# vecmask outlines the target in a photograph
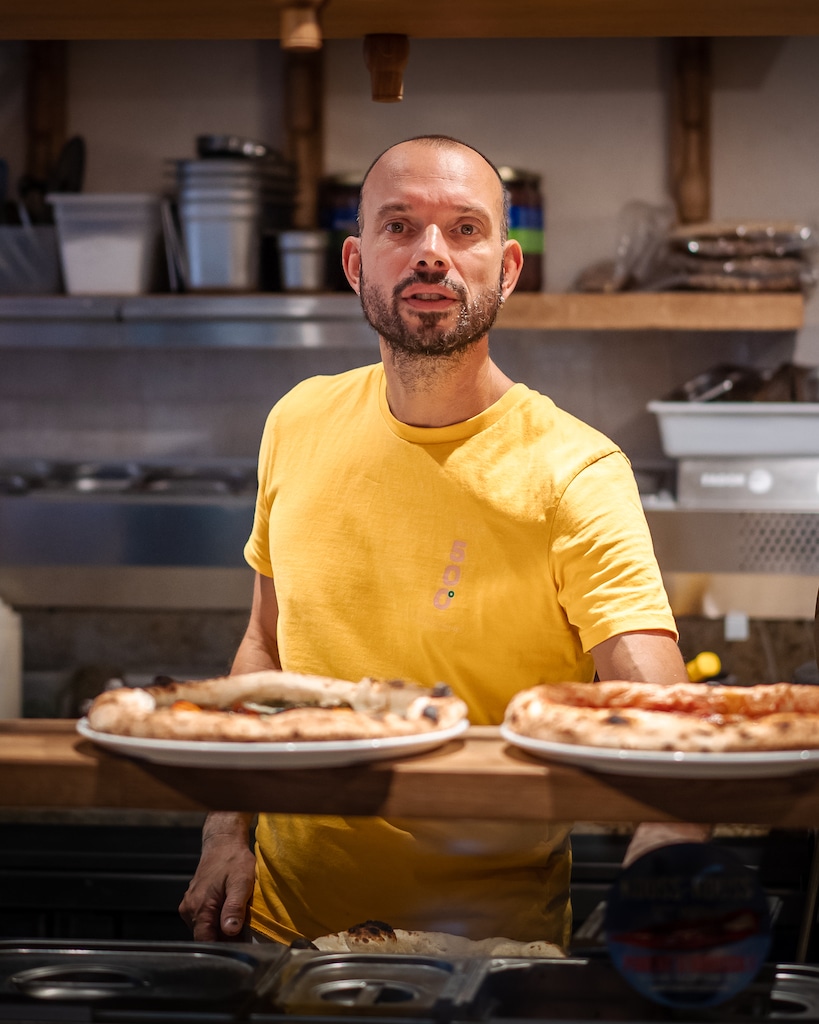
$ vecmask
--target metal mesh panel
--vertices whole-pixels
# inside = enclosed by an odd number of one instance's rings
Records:
[[[750,513],[741,515],[738,519],[738,535],[739,571],[807,575],[819,573],[819,513],[770,513],[758,514]]]

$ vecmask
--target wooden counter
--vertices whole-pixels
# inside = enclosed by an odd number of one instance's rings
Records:
[[[0,720],[0,808],[129,808],[183,811],[210,809],[375,815],[616,822],[677,820],[767,825],[784,828],[802,828],[819,826],[819,772],[762,780],[668,780],[596,774],[537,760],[505,744],[494,728],[476,728],[437,751],[412,757],[348,768],[297,770],[174,769],[107,753],[75,733],[73,720]]]

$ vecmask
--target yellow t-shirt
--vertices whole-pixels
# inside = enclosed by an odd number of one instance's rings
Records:
[[[444,681],[467,702],[473,724],[498,724],[513,693],[543,681],[593,679],[592,647],[618,633],[641,629],[676,631],[630,466],[621,451],[599,432],[557,408],[551,400],[518,383],[490,408],[468,421],[441,428],[408,427],[389,413],[381,364],[300,383],[271,410],[259,456],[259,491],[253,530],[244,553],[255,570],[274,579],[279,608],[278,647],[284,669],[356,680],[366,675],[409,678],[428,685]],[[338,931],[372,917],[397,927],[452,931],[478,938],[493,935],[564,942],[568,937],[570,855],[566,828],[529,823],[441,822],[261,815],[257,828],[257,878],[252,923],[259,932],[284,940]]]

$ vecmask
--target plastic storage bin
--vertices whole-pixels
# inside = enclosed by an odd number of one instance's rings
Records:
[[[663,450],[669,457],[738,456],[817,456],[819,452],[819,403],[744,402],[696,403],[652,401],[647,408],[657,416]]]
[[[63,193],[46,196],[54,209],[65,288],[69,294],[110,294],[133,295],[151,291],[157,283],[162,249],[162,233],[160,197],[146,194]]]

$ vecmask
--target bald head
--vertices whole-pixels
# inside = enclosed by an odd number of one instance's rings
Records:
[[[359,234],[362,230],[365,212],[367,187],[370,177],[385,166],[391,169],[398,165],[407,165],[411,161],[413,152],[419,150],[440,151],[442,155],[448,153],[455,157],[461,150],[464,178],[478,191],[488,192],[484,200],[490,203],[497,202],[501,242],[505,242],[507,237],[510,200],[508,192],[495,165],[477,149],[449,136],[435,134],[414,137],[395,144],[382,152],[371,164],[364,176],[358,210],[358,220]]]

